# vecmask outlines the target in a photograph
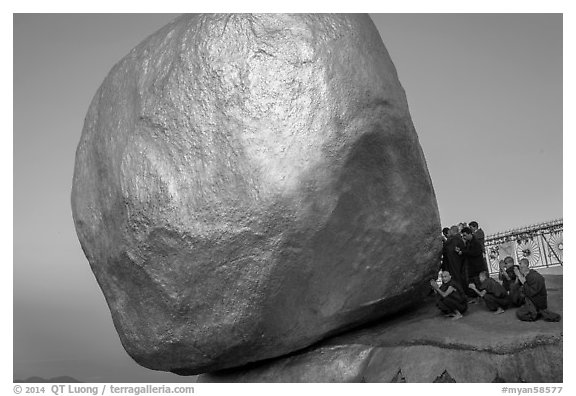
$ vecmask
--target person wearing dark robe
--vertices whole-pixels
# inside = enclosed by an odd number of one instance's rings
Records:
[[[503,265],[500,265],[500,269],[499,278],[502,282],[502,285],[509,295],[511,304],[516,307],[521,307],[524,303],[524,296],[522,290],[522,286],[517,277],[515,272],[519,267],[514,264],[514,260],[511,256],[507,256],[503,261]]]
[[[443,271],[441,276],[442,278],[442,285],[439,287],[435,280],[431,280],[430,283],[433,289],[438,295],[438,297],[436,305],[443,314],[450,317],[454,320],[460,319],[467,310],[467,304],[466,297],[460,285],[456,283],[451,279],[451,274],[447,271]]]
[[[484,231],[480,228],[478,223],[476,221],[472,221],[470,222],[469,223],[469,228],[471,229],[474,236],[480,243],[482,247],[483,259],[484,266],[483,270],[487,272],[489,272],[488,267],[488,263],[486,258],[485,247],[485,235]]]
[[[484,270],[483,252],[481,244],[474,236],[471,229],[468,227],[464,227],[461,232],[463,238],[465,243],[465,249],[457,249],[458,254],[464,257],[465,261],[465,285],[472,283],[479,287],[478,274]],[[479,302],[476,293],[472,290],[466,287],[466,293],[471,300],[470,303],[475,303]]]
[[[449,234],[449,230],[451,230],[447,227],[445,227],[442,229],[442,233],[443,241],[446,242],[446,239],[447,241]]]
[[[484,249],[485,245],[485,234],[483,230],[481,229],[476,221],[472,221],[470,222],[469,223],[469,227],[472,231],[472,232],[475,237],[481,244]]]
[[[465,249],[464,243],[458,231],[458,227],[454,225],[450,228],[448,238],[444,245],[443,259],[442,266],[442,271],[448,271],[451,275],[452,280],[458,283],[462,289],[466,286],[466,280],[464,270],[464,258],[456,251]]]
[[[496,314],[501,314],[510,304],[510,299],[507,292],[502,285],[490,277],[486,271],[482,271],[479,275],[480,286],[478,289],[474,283],[469,284],[469,288],[476,292],[479,297],[483,299],[488,310],[492,311]]]
[[[547,292],[544,277],[536,271],[529,268],[529,262],[525,257],[519,261],[519,268],[515,269],[515,273],[519,281],[522,285],[522,290],[525,297],[525,303],[516,311],[517,318],[523,321],[533,321],[537,320],[541,312],[547,309]]]

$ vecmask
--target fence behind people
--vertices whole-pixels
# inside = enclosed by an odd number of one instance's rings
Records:
[[[485,240],[485,251],[490,273],[495,274],[499,272],[499,261],[508,256],[512,256],[516,264],[523,258],[527,258],[532,268],[551,267],[549,266],[563,265],[563,219],[532,225],[527,227],[510,230],[487,236]]]

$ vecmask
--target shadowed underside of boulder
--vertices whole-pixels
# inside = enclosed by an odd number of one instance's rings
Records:
[[[127,352],[142,366],[191,375],[282,355],[305,347],[333,333],[394,312],[421,299],[423,285],[436,272],[440,247],[438,210],[431,181],[395,68],[371,19],[365,15],[240,15],[193,15],[180,17],[142,42],[111,70],[90,105],[77,151],[72,194],[72,209],[79,240],[110,308],[115,327]]]
[[[245,367],[199,376],[198,382],[449,382],[467,383],[510,382],[563,383],[563,322],[521,322],[516,317],[514,308],[499,315],[488,312],[483,305],[472,305],[462,319],[453,321],[440,316],[433,302],[429,301],[418,308],[401,313],[386,321],[374,324],[322,342],[298,353]],[[562,313],[562,276],[548,274],[545,278],[548,289],[548,308],[555,312]]]

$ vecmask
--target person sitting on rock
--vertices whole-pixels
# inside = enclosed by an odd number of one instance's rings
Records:
[[[431,280],[430,283],[433,289],[438,295],[438,299],[436,305],[440,310],[441,312],[455,320],[460,319],[462,315],[467,309],[467,298],[460,285],[452,280],[449,271],[443,271],[441,276],[442,278],[442,285],[439,287],[435,280]]]
[[[515,274],[522,286],[522,290],[525,297],[525,303],[516,311],[517,318],[523,321],[536,321],[542,311],[547,309],[547,292],[544,277],[536,271],[529,268],[529,263],[528,259],[524,258],[519,261],[519,267],[514,269]]]
[[[516,307],[521,307],[524,303],[524,296],[522,290],[522,286],[517,277],[514,270],[520,268],[514,264],[514,260],[511,256],[507,256],[504,260],[504,265],[500,267],[499,279],[502,281],[502,285],[509,295],[511,304]]]
[[[478,289],[474,283],[469,283],[469,288],[473,290],[479,297],[483,299],[488,309],[496,314],[502,314],[506,308],[507,309],[510,303],[510,298],[507,292],[503,286],[495,280],[488,276],[487,271],[482,271],[479,276],[480,285]]]

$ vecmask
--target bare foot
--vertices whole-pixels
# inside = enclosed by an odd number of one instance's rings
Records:
[[[456,311],[454,314],[454,315],[451,320],[457,320],[463,317],[463,316],[460,312]]]
[[[499,308],[493,313],[496,314],[501,314],[505,312],[501,307],[497,307]]]

